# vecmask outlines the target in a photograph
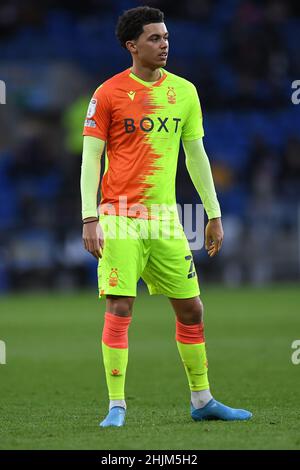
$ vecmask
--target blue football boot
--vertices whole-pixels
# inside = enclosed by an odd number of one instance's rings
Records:
[[[252,413],[246,410],[240,409],[235,409],[227,406],[221,403],[216,401],[215,399],[211,399],[203,408],[196,409],[191,403],[191,416],[194,421],[211,420],[222,420],[227,421],[244,420],[248,420],[252,417]]]
[[[111,426],[120,427],[124,425],[126,412],[125,408],[118,406],[116,406],[111,408],[105,419],[98,425],[101,427],[107,427]]]

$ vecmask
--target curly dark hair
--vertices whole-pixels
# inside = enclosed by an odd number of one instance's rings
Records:
[[[164,13],[158,9],[146,6],[141,6],[139,7],[133,8],[126,11],[118,18],[116,29],[116,35],[121,44],[122,47],[126,49],[126,41],[132,40],[136,40],[143,32],[143,26],[148,24],[155,23],[160,23],[164,22]]]

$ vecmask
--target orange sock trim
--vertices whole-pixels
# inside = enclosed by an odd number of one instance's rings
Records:
[[[176,320],[176,340],[182,343],[187,344],[196,344],[203,343],[205,342],[204,329],[204,323],[202,322],[197,324],[191,325],[186,325]]]
[[[102,341],[108,346],[114,348],[119,348],[124,349],[128,348],[128,331],[129,325],[131,321],[131,317],[123,317],[113,314],[106,312],[104,326],[102,336]]]

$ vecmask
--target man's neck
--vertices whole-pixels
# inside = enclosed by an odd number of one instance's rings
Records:
[[[161,77],[161,72],[159,68],[154,70],[144,67],[134,64],[131,68],[132,73],[142,80],[148,82],[153,82],[158,81]]]

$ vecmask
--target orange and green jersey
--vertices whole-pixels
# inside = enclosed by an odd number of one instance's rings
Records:
[[[106,142],[106,170],[102,180],[101,191],[101,213],[108,213],[111,207],[115,214],[151,218],[155,208],[160,207],[162,217],[169,216],[176,206],[175,183],[180,140],[187,141],[203,137],[202,113],[196,88],[192,83],[161,68],[161,78],[153,83],[145,82],[133,74],[129,68],[104,82],[95,92],[89,106],[84,128],[83,135],[96,137]]]

